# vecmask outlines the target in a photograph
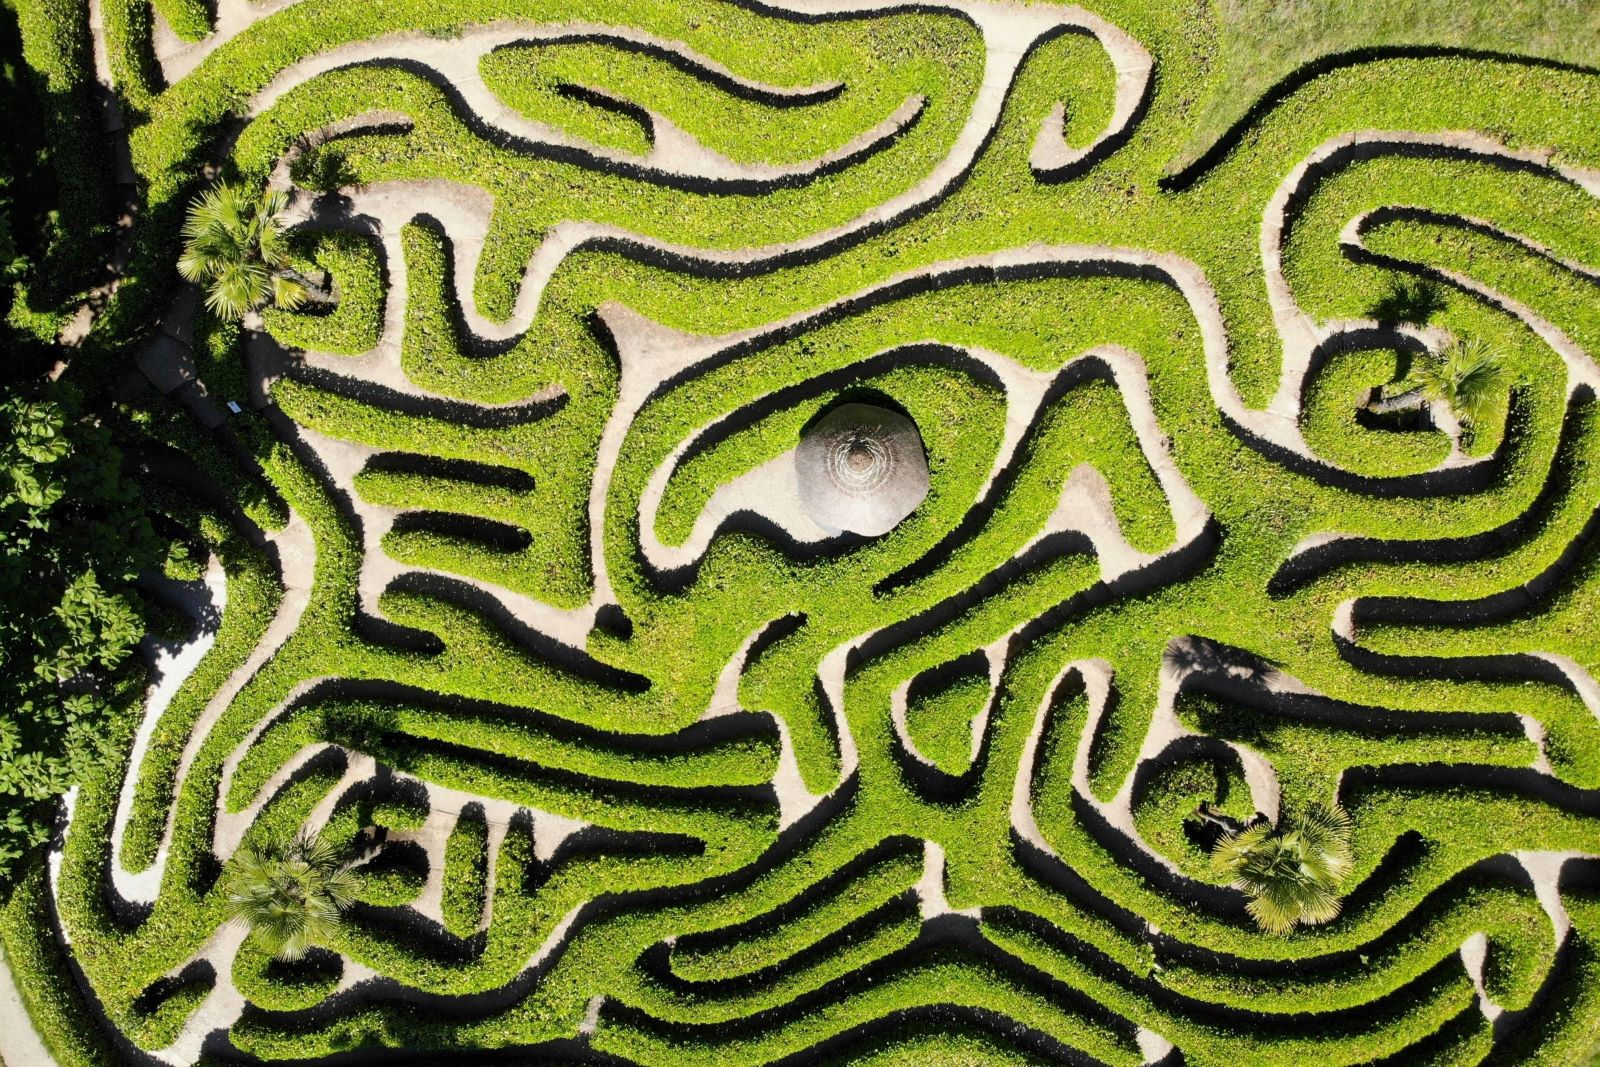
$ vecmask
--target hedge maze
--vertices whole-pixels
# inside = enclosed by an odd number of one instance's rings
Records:
[[[282,2],[97,0],[83,29],[119,111],[140,199],[117,289],[89,341],[149,375],[135,402],[152,500],[207,560],[204,577],[166,583],[196,628],[167,651],[125,753],[78,788],[36,910],[63,946],[50,973],[15,962],[34,1000],[81,998],[106,1038],[83,1062],[597,1063],[1564,1064],[1579,1062],[1600,1020],[1600,518],[1600,75],[1578,68],[1447,49],[1352,56],[1289,79],[1183,166],[1189,111],[1213,74],[1182,5],[1126,0],[1083,8],[956,0]],[[1191,816],[1200,801],[1240,822],[1339,801],[1354,820],[1354,863],[1337,920],[1269,935],[1212,867]],[[288,191],[294,256],[324,290],[307,306],[221,324],[172,273],[186,204],[217,177]],[[218,876],[242,843],[317,828],[359,856],[360,896],[333,944],[292,965],[270,960],[226,920]],[[794,455],[806,429],[844,402],[886,406],[916,424],[930,469],[927,497],[887,534],[862,537],[818,524],[801,504]],[[1465,424],[1444,404],[1394,405],[1422,364],[1464,338],[1490,346],[1508,371],[1485,416]],[[59,1054],[86,1043],[34,1013]]]

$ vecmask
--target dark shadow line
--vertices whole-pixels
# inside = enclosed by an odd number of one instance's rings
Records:
[[[1482,560],[1495,553],[1509,550],[1535,536],[1573,485],[1577,458],[1584,437],[1579,425],[1594,403],[1594,394],[1587,385],[1581,385],[1571,394],[1558,443],[1540,489],[1528,506],[1504,523],[1480,533],[1426,540],[1394,540],[1371,536],[1340,538],[1292,555],[1278,567],[1268,584],[1269,597],[1286,597],[1335,569],[1361,562],[1390,564],[1472,562]],[[1507,468],[1516,465],[1516,459],[1508,455]]]
[[[407,475],[468,483],[481,488],[499,489],[516,493],[530,493],[535,491],[536,483],[534,476],[518,468],[465,459],[444,458],[403,451],[378,452],[368,460],[361,473]]]
[[[409,416],[443,421],[474,429],[506,429],[537,422],[552,416],[564,408],[569,399],[566,393],[547,399],[537,399],[512,405],[492,407],[442,398],[420,396],[402,392],[367,381],[335,374],[299,361],[290,362],[286,377],[340,398]]]

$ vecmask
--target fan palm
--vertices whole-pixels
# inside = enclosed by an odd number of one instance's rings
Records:
[[[360,883],[334,847],[312,834],[301,833],[287,842],[253,843],[244,847],[231,860],[225,878],[228,919],[246,924],[257,947],[283,961],[299,960],[311,946],[325,943],[337,929],[343,912],[354,900]]]
[[[236,320],[269,301],[291,310],[303,303],[307,295],[306,287],[291,275],[290,258],[278,221],[288,202],[283,191],[271,188],[256,200],[245,188],[222,183],[198,195],[190,206],[184,227],[185,249],[177,265],[180,274],[187,280],[206,286],[206,305],[223,320]]]
[[[1221,837],[1212,853],[1213,868],[1252,898],[1247,908],[1260,927],[1269,933],[1286,934],[1300,923],[1313,924],[1329,921],[1339,913],[1340,904],[1337,892],[1351,865],[1351,819],[1341,807],[1320,805],[1280,821],[1276,827],[1264,821]]]
[[[1461,422],[1470,427],[1475,425],[1488,414],[1491,404],[1504,384],[1506,376],[1499,357],[1481,340],[1451,343],[1442,355],[1421,361],[1416,371],[1422,393],[1429,399],[1446,403]]]

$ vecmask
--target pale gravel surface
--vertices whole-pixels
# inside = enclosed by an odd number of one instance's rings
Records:
[[[136,733],[129,761],[129,767],[141,767],[155,728],[176,694],[215,643],[216,627],[226,606],[226,586],[225,575],[219,562],[214,558],[209,561],[201,592],[197,599],[202,612],[195,620],[199,629],[193,636],[174,645],[154,644],[151,650],[153,680],[147,691],[141,723]],[[123,838],[134,798],[137,776],[130,774],[125,777],[113,822],[110,873],[113,887],[124,900],[148,903],[154,901],[159,889],[163,865],[156,864],[137,874],[130,873],[122,862]]]
[[[14,979],[8,962],[0,953],[0,1062],[7,1067],[54,1067],[57,1062],[46,1048],[28,1013]]]

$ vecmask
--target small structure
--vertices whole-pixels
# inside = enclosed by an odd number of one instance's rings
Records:
[[[868,536],[885,534],[915,510],[929,491],[929,468],[920,435],[914,423],[903,414],[875,405],[848,402],[830,412],[807,431],[794,454],[799,497],[809,517],[821,527]]]

